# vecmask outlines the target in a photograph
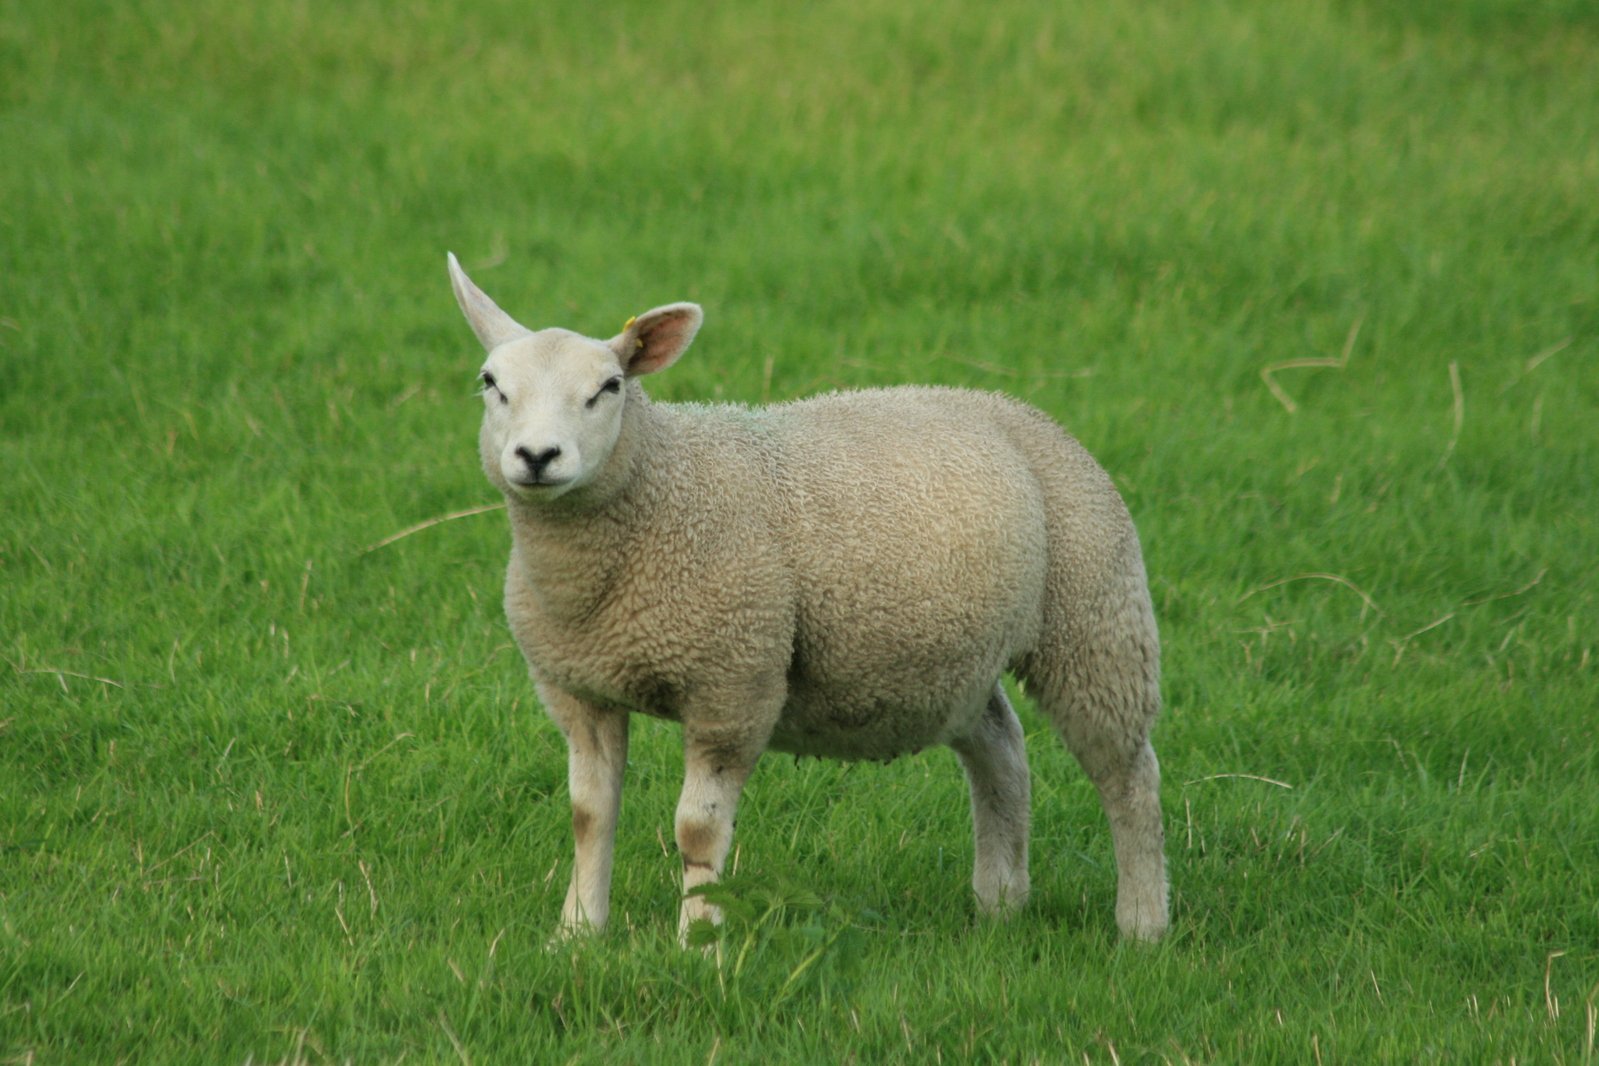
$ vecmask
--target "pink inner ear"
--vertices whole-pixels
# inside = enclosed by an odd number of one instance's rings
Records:
[[[637,354],[629,361],[628,370],[635,375],[652,373],[668,366],[685,350],[693,335],[694,325],[691,314],[684,311],[671,311],[647,318],[638,324]]]

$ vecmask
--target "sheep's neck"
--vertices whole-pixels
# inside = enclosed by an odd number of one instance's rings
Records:
[[[508,497],[513,543],[510,583],[521,587],[535,601],[541,614],[552,619],[576,619],[592,616],[610,596],[643,530],[647,529],[655,503],[648,479],[641,476],[641,458],[658,450],[661,427],[651,404],[641,396],[629,397],[632,405],[605,468],[591,487],[541,506]]]

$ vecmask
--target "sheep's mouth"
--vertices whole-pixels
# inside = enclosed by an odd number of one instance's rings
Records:
[[[520,494],[529,495],[537,495],[550,490],[563,488],[570,484],[572,478],[535,478],[533,479],[514,479],[509,482],[512,488]]]

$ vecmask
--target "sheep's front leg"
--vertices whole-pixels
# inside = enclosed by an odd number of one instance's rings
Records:
[[[676,811],[675,836],[682,857],[684,896],[680,912],[679,935],[685,942],[691,923],[702,919],[720,923],[721,911],[700,896],[687,894],[697,887],[719,880],[730,847],[736,812],[741,793],[759,755],[761,745],[722,736],[698,734],[685,730],[685,782]]]
[[[599,710],[571,697],[546,692],[545,702],[566,736],[569,750],[569,784],[574,842],[574,866],[563,910],[559,936],[602,930],[608,920],[615,833],[619,812],[628,738],[628,716],[622,712]]]

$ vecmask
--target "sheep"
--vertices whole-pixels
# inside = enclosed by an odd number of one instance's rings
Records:
[[[939,744],[952,747],[969,781],[975,848],[973,886],[980,914],[1005,917],[1027,900],[1030,790],[1022,730],[1000,681],[1008,670],[1022,683],[1093,782],[1109,821],[1118,870],[1115,917],[1123,937],[1155,941],[1169,928],[1158,762],[1148,736],[1159,708],[1159,643],[1138,536],[1114,483],[1083,447],[1040,411],[1004,395],[922,385],[843,392],[762,408],[651,402],[638,379],[671,366],[692,342],[704,318],[699,305],[675,302],[637,315],[610,341],[519,325],[478,288],[449,254],[452,291],[488,356],[480,371],[484,409],[478,445],[484,472],[506,499],[512,536],[504,608],[541,702],[566,738],[575,860],[556,938],[601,930],[607,924],[614,843],[632,713],[678,722],[684,742],[684,781],[674,820],[684,888],[678,933],[721,914],[695,889],[720,878],[742,790],[763,750],[850,760],[886,760]]]

